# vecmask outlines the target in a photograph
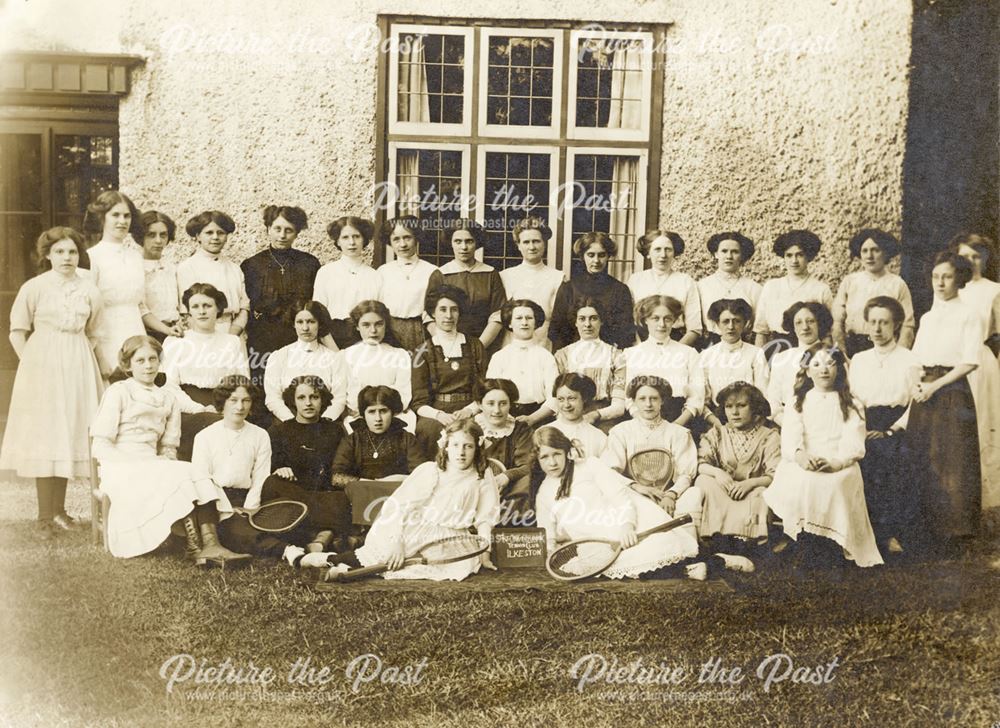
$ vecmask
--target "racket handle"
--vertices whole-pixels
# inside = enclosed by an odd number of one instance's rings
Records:
[[[388,570],[388,563],[383,563],[335,574],[331,579],[333,581],[349,581],[379,574]],[[413,557],[405,559],[401,568],[418,564],[423,563],[423,559],[419,557]]]
[[[692,518],[690,514],[684,514],[676,518],[637,534],[637,538],[641,539],[646,536],[656,533],[670,530],[687,524],[692,522]]]

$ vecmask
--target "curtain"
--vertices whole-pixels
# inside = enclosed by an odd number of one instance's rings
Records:
[[[616,129],[642,129],[641,117],[642,77],[642,43],[630,43],[627,48],[617,48],[613,55],[612,68],[611,105],[607,128]]]
[[[400,43],[399,57],[399,79],[397,100],[398,104],[397,120],[401,122],[430,122],[429,93],[425,63],[423,43],[411,38],[409,43]]]
[[[420,190],[418,164],[418,150],[403,150],[398,152],[396,176],[399,195],[397,206],[397,216],[411,215],[421,218],[420,199]]]
[[[618,156],[614,162],[611,188],[613,205],[610,216],[609,235],[620,245],[617,259],[609,262],[609,273],[620,280],[625,280],[632,273],[638,234],[638,191],[639,157]]]

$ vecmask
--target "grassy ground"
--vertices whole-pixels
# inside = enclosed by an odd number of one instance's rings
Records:
[[[235,572],[199,572],[167,552],[121,562],[99,551],[82,532],[39,547],[33,532],[33,489],[4,483],[7,506],[0,521],[3,638],[0,642],[0,725],[76,726],[245,725],[499,726],[504,725],[627,726],[641,724],[717,726],[742,725],[995,725],[1000,719],[999,572],[989,568],[994,546],[980,543],[975,554],[959,561],[849,572],[838,580],[825,573],[801,577],[779,567],[729,582],[735,591],[691,588],[621,593],[459,592],[446,586],[432,592],[353,591],[318,594],[286,567],[270,563]],[[228,660],[248,678],[250,665],[275,672],[270,686],[177,683],[170,694],[160,666],[177,654],[187,654],[208,668]],[[595,653],[629,671],[635,659],[650,669],[645,684],[596,682],[579,691],[570,670],[579,659]],[[825,685],[793,684],[790,677],[766,691],[754,668],[775,652],[789,655],[805,677],[832,677]],[[698,682],[701,664],[713,658],[747,673],[736,686]],[[355,657],[374,653],[383,661],[381,676],[356,686],[344,672]],[[325,686],[288,683],[288,672],[298,658],[328,669]],[[647,684],[667,667],[685,667],[687,676],[677,685]],[[82,487],[71,486],[71,512],[86,513]],[[176,675],[182,678],[191,666],[175,662]],[[380,681],[399,667],[397,684]]]

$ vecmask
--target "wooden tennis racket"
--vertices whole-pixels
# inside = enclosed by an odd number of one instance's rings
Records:
[[[593,577],[602,573],[614,563],[623,549],[621,542],[602,539],[579,539],[568,543],[554,550],[547,559],[546,568],[550,575],[561,581],[577,581]],[[690,514],[685,514],[637,534],[638,542],[652,534],[669,531],[693,521]]]
[[[669,451],[661,449],[649,449],[635,453],[630,459],[628,468],[632,478],[642,486],[663,490],[672,479],[674,468],[673,456]]]
[[[417,554],[404,560],[401,568],[416,565],[438,565],[459,562],[480,556],[491,547],[488,540],[470,534],[450,537],[431,542],[420,548]],[[344,572],[330,574],[327,580],[341,582],[352,581],[382,573],[388,570],[388,563],[381,563]]]

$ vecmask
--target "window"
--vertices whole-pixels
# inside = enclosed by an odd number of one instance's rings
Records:
[[[662,26],[605,29],[583,25],[521,24],[508,26],[500,22],[381,18],[390,53],[380,59],[385,98],[377,174],[389,191],[376,213],[380,219],[408,213],[432,222],[422,255],[439,266],[452,258],[446,227],[448,220],[471,215],[487,228],[482,260],[501,270],[521,262],[510,233],[515,223],[529,214],[544,218],[555,233],[548,249],[549,263],[565,269],[571,266],[571,242],[584,233],[597,230],[613,235],[621,251],[608,270],[623,279],[643,264],[634,245],[646,227],[655,221],[655,206],[646,198],[658,188],[659,134],[655,123],[662,111],[662,64],[655,63],[657,49],[662,47]]]

